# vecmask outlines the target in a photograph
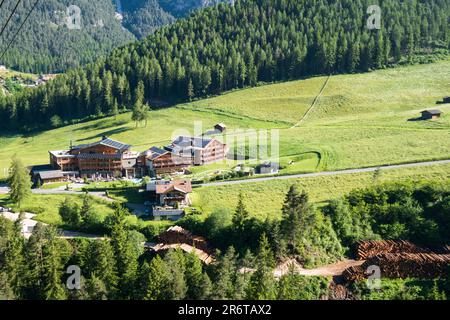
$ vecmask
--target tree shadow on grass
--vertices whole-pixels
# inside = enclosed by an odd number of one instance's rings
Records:
[[[104,138],[102,137],[106,136],[110,136],[122,133],[127,131],[132,130],[132,128],[122,127],[123,128],[118,128],[102,132],[98,134],[87,137],[82,139],[78,139],[77,141],[81,141],[79,142],[85,141]]]
[[[415,117],[417,118],[413,118],[406,120],[409,122],[425,121],[428,120],[422,117]]]
[[[128,121],[124,120],[106,120],[104,121],[100,121],[90,124],[84,126],[80,126],[80,127],[75,129],[75,131],[95,130],[98,130],[107,129],[111,127],[116,127],[124,125],[128,123]]]

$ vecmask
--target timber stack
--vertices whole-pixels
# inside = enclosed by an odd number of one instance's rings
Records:
[[[369,240],[367,241],[361,241],[357,243],[356,252],[357,250],[357,260],[366,260],[374,257],[381,254],[394,253],[431,253],[430,249],[420,247],[408,241],[400,240]]]
[[[198,236],[193,235],[190,231],[184,229],[178,226],[174,226],[169,228],[169,229],[158,236],[159,242],[166,244],[186,244],[208,253],[212,256],[213,252],[205,238]]]
[[[376,266],[380,268],[382,278],[388,278],[395,279],[399,278],[403,279],[410,278],[423,278],[432,279],[446,276],[448,274],[450,263],[450,254],[418,253],[387,253],[385,254],[381,254],[366,260],[362,266],[350,268],[344,271],[343,275],[346,280],[350,282],[360,281],[369,277],[370,275],[367,270],[372,266]]]

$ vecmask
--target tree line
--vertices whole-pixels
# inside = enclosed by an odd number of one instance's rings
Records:
[[[418,240],[411,231],[428,226],[421,234],[425,234],[428,240],[437,238],[432,222],[439,224],[440,244],[446,243],[448,237],[449,195],[448,186],[436,184],[425,184],[415,187],[411,184],[389,184],[363,190],[355,191],[326,207],[323,215],[309,203],[307,194],[294,186],[290,188],[283,206],[281,220],[263,223],[267,228],[256,229],[241,197],[228,223],[223,224],[224,215],[215,213],[213,218],[204,222],[204,230],[208,230],[211,243],[225,249],[216,251],[215,257],[216,261],[210,265],[203,265],[196,255],[185,253],[180,250],[170,250],[161,256],[144,250],[145,236],[127,226],[127,210],[117,203],[108,223],[109,237],[103,240],[76,239],[72,240],[61,239],[55,227],[38,224],[29,240],[24,239],[21,233],[20,221],[12,222],[0,216],[0,299],[72,299],[76,300],[133,299],[145,300],[220,299],[320,299],[332,296],[328,278],[299,276],[292,268],[277,280],[272,272],[279,262],[291,256],[304,265],[311,266],[342,259],[343,249],[340,243],[350,245],[349,236],[355,240],[379,237],[385,239],[403,239]],[[382,289],[376,292],[368,290],[360,283],[350,287],[356,297],[360,299],[446,299],[450,291],[450,282],[448,277],[441,279],[415,280],[392,280],[384,279]],[[70,266],[77,266],[81,269],[80,286],[76,291],[66,285],[71,283],[71,273],[67,271]],[[362,221],[358,221],[362,210],[367,214],[363,220],[370,224],[365,228],[374,232],[360,233]],[[378,215],[387,219],[392,215],[392,219],[402,221],[403,227],[398,227],[399,221],[384,226]],[[415,218],[420,210],[416,207],[427,209],[427,218]],[[350,216],[342,213],[343,201],[347,201],[344,206],[354,214]],[[258,237],[255,248],[246,242],[253,237]],[[218,241],[223,241],[226,235],[233,239],[219,245]]]
[[[38,3],[28,20],[10,48],[0,62],[9,68],[14,70],[31,73],[61,73],[73,68],[81,67],[96,60],[99,56],[108,54],[114,49],[136,39],[131,32],[122,27],[121,23],[114,17],[115,9],[112,0],[83,1],[77,0],[47,0]],[[7,44],[11,41],[17,30],[34,4],[35,0],[23,0],[1,38],[1,52],[6,49]],[[81,29],[69,29],[66,24],[67,20],[67,8],[72,5],[77,5],[81,10]],[[0,12],[0,21],[4,24],[18,1],[5,1]]]
[[[126,211],[118,205],[112,218],[111,237],[107,240],[70,240],[61,239],[56,229],[50,226],[37,225],[30,239],[25,240],[21,233],[20,219],[14,223],[0,216],[0,299],[64,300],[68,299],[81,300],[132,299],[146,300],[259,299],[318,299],[327,293],[327,280],[320,278],[307,279],[291,273],[276,281],[273,275],[275,259],[267,237],[261,236],[259,247],[255,255],[249,251],[241,257],[231,246],[224,254],[217,252],[217,262],[205,267],[195,254],[188,254],[178,250],[171,250],[162,256],[145,252],[143,247],[144,237],[136,231],[128,230],[126,226]],[[76,266],[81,271],[79,280],[72,280],[69,266]],[[297,286],[311,286],[311,289],[299,292]],[[243,268],[255,268],[250,273]]]
[[[253,217],[245,204],[244,195],[240,196],[234,209],[218,208],[205,219],[195,215],[189,215],[178,223],[197,234],[205,236],[213,247],[217,248],[215,264],[203,265],[196,255],[172,250],[160,256],[144,250],[144,242],[149,240],[128,223],[129,212],[118,203],[114,204],[114,212],[103,222],[107,237],[103,240],[78,239],[74,240],[63,240],[55,227],[38,224],[28,240],[22,236],[21,215],[16,223],[0,216],[0,299],[147,299],[151,300],[212,299],[317,299],[330,296],[329,278],[301,277],[292,269],[277,280],[272,270],[281,262],[293,258],[305,267],[315,267],[342,260],[344,255],[351,256],[354,245],[358,240],[373,239],[396,239],[409,240],[427,247],[440,249],[450,241],[450,190],[447,182],[418,183],[406,182],[380,185],[354,191],[319,208],[310,202],[307,193],[295,185],[291,186],[282,205],[280,219],[261,221]],[[450,277],[410,282],[384,280],[387,284],[381,292],[369,292],[357,283],[353,288],[355,295],[362,299],[376,299],[382,297],[396,299],[438,299],[447,297],[450,292]],[[66,200],[60,204],[59,212],[66,227],[89,229],[99,223],[90,199],[86,196],[81,207]],[[27,174],[19,160],[14,159],[9,181],[11,188],[10,199],[19,206],[29,194],[30,184]],[[71,280],[67,270],[72,265],[81,269],[80,290],[71,290],[66,284]]]
[[[450,5],[447,0],[415,1],[386,0],[379,3],[381,10],[381,30],[371,30],[367,29],[367,8],[374,3],[367,0],[295,0],[237,0],[234,6],[224,4],[198,11],[187,18],[160,29],[145,40],[121,47],[86,67],[73,70],[46,85],[35,90],[26,90],[14,96],[0,98],[0,113],[5,129],[34,129],[49,126],[51,117],[58,116],[63,124],[71,121],[114,114],[115,110],[132,110],[140,81],[144,86],[144,97],[146,101],[153,99],[170,103],[218,94],[231,89],[256,85],[260,82],[267,82],[294,79],[317,74],[361,72],[385,67],[409,59],[419,52],[440,50],[444,52],[449,49],[449,34],[447,17],[450,11]]]

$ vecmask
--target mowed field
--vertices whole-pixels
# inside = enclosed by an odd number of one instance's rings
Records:
[[[428,181],[450,184],[450,164],[425,167],[392,169],[393,170],[381,170],[377,177],[374,173],[360,173],[330,176],[312,177],[297,179],[278,180],[246,183],[245,184],[195,188],[192,197],[194,206],[204,213],[205,217],[218,208],[227,208],[234,210],[238,202],[239,194],[243,195],[244,202],[251,216],[264,220],[267,218],[272,219],[280,219],[282,205],[290,186],[297,185],[301,190],[305,190],[308,194],[312,203],[319,206],[326,204],[330,200],[335,199],[344,195],[355,189],[365,188],[388,182],[404,182],[411,181],[417,183]]]
[[[142,151],[154,145],[162,146],[179,134],[198,134],[211,130],[214,123],[223,122],[229,127],[228,134],[220,138],[229,144],[235,136],[234,131],[240,129],[279,129],[279,153],[281,162],[287,166],[282,173],[293,173],[353,168],[450,158],[450,105],[436,105],[437,101],[450,94],[450,60],[432,64],[403,67],[362,74],[332,76],[316,105],[301,124],[296,126],[322,88],[327,77],[318,77],[235,91],[217,97],[157,110],[151,112],[148,126],[136,128],[129,113],[120,115],[116,119],[112,117],[69,126],[27,136],[12,133],[0,135],[0,179],[4,177],[12,156],[17,153],[27,165],[48,163],[48,151],[68,148],[71,140],[74,144],[91,142],[99,139],[104,135],[133,145],[135,150]],[[443,110],[445,115],[438,121],[416,121],[422,110],[435,108]],[[194,130],[196,123],[201,125],[200,129]],[[223,166],[229,168],[229,164]]]

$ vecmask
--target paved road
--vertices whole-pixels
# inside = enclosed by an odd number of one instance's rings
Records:
[[[9,191],[9,189],[6,184],[0,184],[0,194],[7,194]]]
[[[429,166],[446,164],[450,164],[450,159],[446,160],[432,161],[394,165],[390,165],[375,167],[364,168],[333,171],[327,171],[314,173],[266,177],[229,181],[217,182],[201,184],[202,187],[207,187],[242,184],[278,180],[297,179],[302,178],[326,176],[340,175],[360,173],[370,172],[374,172],[379,169],[384,170],[390,170],[404,168],[424,167]],[[82,194],[85,192],[79,191],[69,191],[54,189],[34,189],[31,191],[35,194]],[[103,192],[91,192],[88,194],[113,202],[114,200],[107,198]],[[0,194],[7,194],[9,189],[5,186],[0,185]]]
[[[70,191],[58,189],[32,189],[32,193],[34,194],[47,195],[82,195],[86,193],[83,191]],[[104,192],[89,192],[89,195],[94,196],[100,198],[109,202],[113,202],[116,201],[112,199],[107,197]],[[0,194],[6,194],[9,192],[9,188],[7,186],[3,185],[4,186],[0,186]]]
[[[379,169],[384,170],[388,170],[404,168],[424,167],[428,166],[444,164],[450,164],[450,158],[449,160],[431,161],[428,162],[412,163],[397,165],[392,165],[376,167],[343,170],[337,171],[327,171],[315,173],[303,174],[280,176],[276,176],[259,178],[239,180],[218,182],[208,183],[202,184],[203,187],[208,187],[240,184],[249,183],[262,182],[276,180],[280,180],[295,179],[313,177],[327,176],[340,175],[360,173],[370,172],[374,172]]]

